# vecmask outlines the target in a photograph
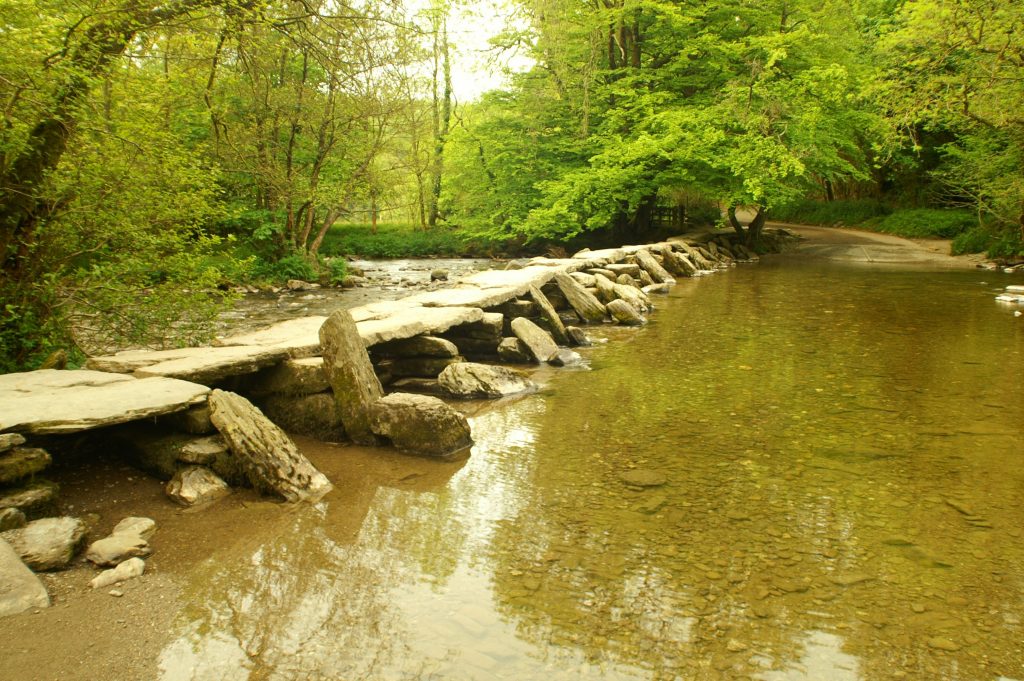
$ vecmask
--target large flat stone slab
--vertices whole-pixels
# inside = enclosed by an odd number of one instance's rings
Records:
[[[308,316],[284,321],[254,332],[215,339],[212,344],[219,347],[240,346],[255,346],[285,349],[291,358],[302,358],[320,355],[319,329],[326,320],[326,316]]]
[[[84,370],[65,371],[42,370],[0,375],[0,431],[14,431],[26,433],[68,433],[137,420],[182,410],[192,405],[204,402],[209,391],[207,387],[180,380],[162,377],[139,379],[123,374]]]
[[[255,372],[262,368],[278,363],[290,357],[289,348],[280,346],[230,346],[226,347],[211,347],[191,348],[188,354],[146,366],[133,372],[136,377],[163,377],[176,378],[204,384],[211,384],[228,377]]]
[[[435,335],[458,325],[480,321],[484,314],[481,309],[472,307],[410,307],[396,312],[388,317],[360,322],[355,324],[366,348],[390,341],[409,338],[419,335]]]

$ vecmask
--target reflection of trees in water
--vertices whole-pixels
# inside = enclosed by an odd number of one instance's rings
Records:
[[[943,419],[963,406],[937,404],[929,392],[941,388],[944,373],[909,363],[907,342],[886,355],[886,325],[911,313],[897,304],[879,309],[857,299],[887,295],[857,274],[843,296],[797,276],[792,290],[773,290],[769,281],[754,292],[747,280],[703,290],[702,306],[736,311],[727,319],[711,319],[699,308],[663,310],[641,347],[605,346],[597,371],[558,382],[547,409],[536,421],[538,449],[521,512],[498,526],[494,539],[495,591],[500,606],[529,640],[577,647],[593,659],[609,658],[667,675],[762,674],[762,667],[835,663],[836,679],[855,661],[865,678],[888,678],[894,668],[943,677],[951,656],[959,670],[947,678],[985,677],[984,656],[1014,665],[1016,635],[988,611],[1005,602],[1021,603],[1020,540],[1004,551],[991,543],[992,532],[971,524],[943,503],[942,494],[968,495],[970,505],[991,509],[982,484],[950,489],[945,481],[960,475],[979,483],[978,474],[993,468],[965,466],[931,450],[936,442],[913,425],[920,419]],[[671,472],[666,487],[632,492],[618,481],[617,473],[634,465]],[[977,356],[977,340],[944,319],[939,339],[973,338],[930,359],[940,368],[959,353]],[[927,641],[953,638],[962,651],[937,653]],[[1000,484],[1021,491],[1019,470]],[[1022,507],[1017,504],[1006,521],[1020,527]],[[739,296],[757,298],[753,307],[743,307]],[[936,311],[929,308],[918,323],[926,324]],[[997,446],[1020,447],[1019,436]]]

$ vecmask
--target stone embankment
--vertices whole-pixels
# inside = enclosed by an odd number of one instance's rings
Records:
[[[54,451],[78,432],[100,433],[106,443],[117,443],[139,467],[166,480],[169,498],[188,506],[213,503],[236,486],[248,486],[288,501],[315,501],[331,490],[331,483],[299,452],[285,431],[326,440],[392,446],[412,454],[441,457],[465,454],[472,442],[468,421],[447,400],[493,398],[528,392],[535,387],[527,374],[502,364],[570,366],[582,360],[572,347],[589,344],[583,325],[607,323],[642,325],[652,310],[651,295],[667,292],[677,277],[697,276],[758,257],[721,235],[713,238],[581,252],[564,259],[539,258],[510,264],[509,269],[482,271],[452,282],[450,287],[322,316],[293,319],[253,333],[218,339],[212,347],[157,351],[130,351],[89,359],[86,370],[47,370],[0,376],[0,531],[0,584],[0,616],[47,605],[49,597],[30,570],[63,569],[86,544],[87,527],[75,518],[54,518],[58,509],[56,486],[41,477],[52,458],[40,443]],[[142,574],[155,525],[146,518],[125,518],[109,537],[93,542],[85,557],[98,566],[114,568],[96,576],[94,587],[108,586]]]

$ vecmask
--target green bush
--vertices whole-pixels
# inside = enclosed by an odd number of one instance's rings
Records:
[[[338,257],[336,258],[326,258],[322,260],[322,264],[327,271],[329,283],[333,285],[340,285],[347,274],[347,262],[342,258]]]
[[[263,260],[258,260],[254,269],[254,274],[257,279],[263,279],[275,281],[283,281],[291,279],[299,279],[307,281],[315,281],[318,275],[311,262],[300,254],[294,253],[274,262]]]
[[[893,210],[880,201],[872,199],[820,201],[807,200],[772,209],[768,217],[773,221],[832,226],[855,226],[870,220],[888,215]]]
[[[960,255],[970,253],[978,253],[986,251],[994,240],[992,234],[986,229],[982,227],[976,226],[963,232],[955,237],[952,242],[951,251],[952,255]]]
[[[376,232],[368,224],[337,224],[328,232],[320,249],[324,256],[356,256],[368,258],[392,258],[437,256],[452,257],[489,255],[493,250],[500,250],[501,242],[469,237],[463,233],[447,227],[439,227],[429,230],[421,230],[407,225],[388,223],[379,223]]]
[[[977,226],[977,218],[971,211],[955,209],[936,209],[918,208],[916,209],[900,209],[869,225],[872,230],[910,238],[953,238]]]

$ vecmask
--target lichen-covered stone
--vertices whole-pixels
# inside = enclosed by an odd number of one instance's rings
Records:
[[[211,418],[244,470],[255,489],[279,495],[289,502],[319,499],[333,488],[327,478],[312,465],[282,430],[274,424],[246,399],[231,392],[215,390],[210,394]]]
[[[501,361],[514,364],[527,364],[535,362],[533,358],[524,344],[517,337],[509,337],[503,339],[498,346],[497,351],[498,356]]]
[[[566,329],[570,339],[570,344],[574,346],[585,347],[592,345],[592,341],[582,329],[574,326],[567,326]]]
[[[625,301],[617,298],[607,305],[607,309],[618,323],[629,326],[637,326],[642,325],[647,322],[634,307]]]
[[[24,444],[26,440],[23,436],[17,433],[5,433],[0,435],[0,453],[5,452],[14,447],[19,446]]]
[[[379,435],[388,438],[397,449],[406,452],[435,457],[447,456],[469,447],[472,443],[470,428],[464,416],[441,400],[435,397],[402,393],[393,393],[376,402],[372,408],[371,417],[375,432]]]
[[[383,389],[373,367],[353,318],[347,311],[340,310],[333,313],[324,323],[320,330],[320,336],[324,360],[324,368],[333,391],[338,412],[347,434],[357,444],[378,444],[370,424],[369,415],[372,405],[383,396]]]
[[[529,289],[529,294],[539,310],[542,318],[546,324],[551,335],[557,344],[564,345],[569,345],[569,339],[562,321],[557,312],[546,296],[538,287],[531,285]]]
[[[657,283],[675,283],[675,279],[654,257],[650,252],[644,249],[640,249],[634,254],[638,265],[650,274],[651,278]]]
[[[321,356],[298,359],[290,359],[263,370],[254,375],[249,386],[249,392],[254,395],[280,394],[293,396],[314,394],[328,391],[330,387]]]
[[[564,273],[559,272],[554,275],[554,280],[572,308],[580,317],[584,323],[598,323],[603,321],[606,316],[605,306],[575,280]]]

